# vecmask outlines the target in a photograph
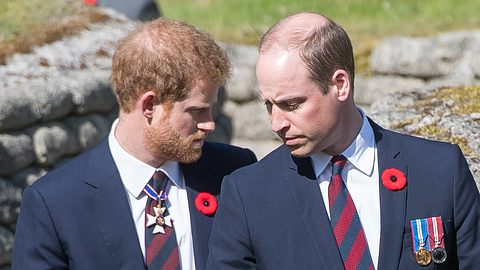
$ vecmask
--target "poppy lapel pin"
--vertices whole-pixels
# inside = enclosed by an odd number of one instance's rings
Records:
[[[382,182],[384,186],[390,190],[395,191],[401,190],[406,186],[407,182],[406,176],[405,175],[402,171],[395,168],[388,168],[383,171],[381,177]]]
[[[213,215],[216,211],[218,206],[216,198],[211,194],[207,192],[199,192],[195,199],[195,205],[198,211],[199,211],[203,214],[209,216]]]

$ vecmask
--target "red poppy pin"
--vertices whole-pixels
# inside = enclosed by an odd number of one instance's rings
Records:
[[[198,210],[203,214],[208,216],[212,215],[216,212],[218,204],[216,198],[211,194],[207,192],[201,192],[196,196],[195,201],[195,205]]]
[[[382,182],[385,187],[393,191],[397,191],[402,189],[406,186],[407,182],[405,175],[403,172],[397,169],[393,168],[389,168],[389,169],[384,170],[381,176]]]

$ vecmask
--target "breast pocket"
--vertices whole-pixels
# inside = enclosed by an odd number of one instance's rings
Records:
[[[422,266],[417,263],[414,251],[413,246],[412,234],[409,227],[405,229],[405,232],[403,238],[403,245],[402,252],[399,269],[411,270],[418,269],[432,269],[439,270],[448,269],[449,261],[453,256],[453,254],[449,254],[449,251],[452,249],[450,244],[451,230],[451,221],[443,221],[444,239],[445,247],[447,251],[447,260],[441,264],[437,264],[432,261],[428,266]]]

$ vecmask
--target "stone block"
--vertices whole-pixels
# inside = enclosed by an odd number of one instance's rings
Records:
[[[4,225],[6,226],[16,222],[19,212],[20,204],[22,195],[21,194],[21,189],[15,186],[8,180],[4,178],[0,178],[0,225]]]
[[[232,70],[232,75],[230,80],[227,84],[226,87],[228,99],[238,103],[250,101],[258,97],[257,83],[255,71],[255,67],[258,55],[257,47],[241,45],[223,45],[231,62]]]
[[[103,70],[91,70],[87,71],[78,71],[70,75],[75,77],[76,79],[75,83],[71,84],[69,89],[73,95],[73,102],[75,105],[75,112],[79,114],[84,114],[97,112],[100,113],[107,113],[113,108],[116,103],[116,98],[111,88],[109,80],[110,72]]]
[[[32,164],[34,160],[34,154],[32,140],[29,136],[25,134],[15,133],[4,133],[0,135],[0,175],[8,175],[14,173],[23,168],[25,168]]]
[[[81,146],[72,132],[63,124],[59,122],[50,122],[50,123],[40,126],[31,129],[33,145],[36,161],[39,165],[52,165],[60,158],[65,155],[69,155],[78,154],[81,150]]]
[[[268,114],[264,105],[258,100],[239,105],[235,109],[230,116],[233,120],[233,132],[235,138],[239,138],[253,140],[275,140],[278,136],[273,132],[271,131],[270,120],[269,122]]]
[[[402,92],[406,92],[420,89],[426,85],[425,81],[421,79],[416,78],[412,78],[397,76],[381,76],[365,77],[361,75],[357,75],[355,79],[355,83],[354,96],[356,103],[362,105],[369,105],[379,98],[387,95],[391,93]]]
[[[82,151],[88,149],[93,146],[100,142],[101,139],[105,137],[108,133],[110,129],[111,124],[109,120],[105,117],[101,115],[97,114],[91,114],[84,116],[73,116],[66,118],[64,122],[72,131],[80,145]]]
[[[411,76],[426,79],[445,76],[454,71],[455,68],[462,56],[463,52],[468,44],[469,35],[445,35],[437,37],[429,38],[392,37],[381,41],[373,51],[371,57],[370,66],[374,72],[382,74],[394,74],[404,76]]]
[[[7,265],[11,263],[11,259],[13,247],[14,237],[13,233],[9,231],[9,230],[2,226],[0,226],[0,266],[4,266],[0,268],[2,270],[6,270],[11,268]]]
[[[0,131],[18,129],[37,122],[60,118],[70,113],[73,109],[72,94],[67,91],[63,85],[58,84],[52,79],[47,80],[37,79],[0,89],[0,96],[3,96],[0,100]]]

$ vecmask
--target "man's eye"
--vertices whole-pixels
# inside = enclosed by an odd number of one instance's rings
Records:
[[[300,103],[296,102],[285,102],[281,103],[281,108],[284,110],[288,111],[292,111],[298,109],[300,105]]]
[[[207,108],[192,108],[188,110],[192,113],[200,113],[207,110]]]
[[[291,104],[287,104],[287,108],[290,110],[294,110],[298,109],[299,105],[298,103],[289,103]]]

